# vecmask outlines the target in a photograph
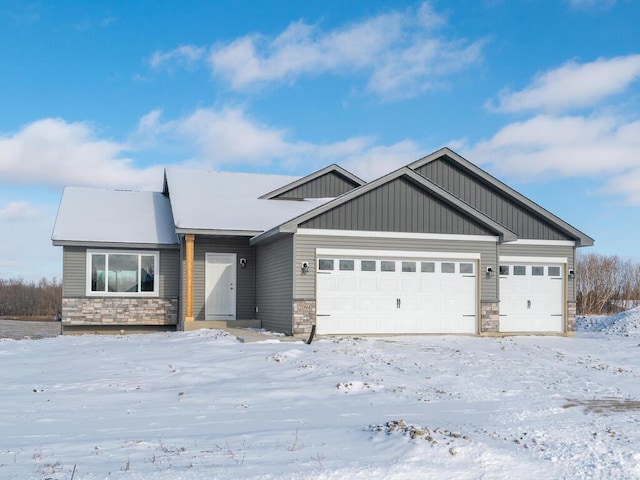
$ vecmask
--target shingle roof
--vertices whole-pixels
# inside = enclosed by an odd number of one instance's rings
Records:
[[[171,168],[165,171],[167,188],[169,192],[176,231],[183,234],[192,231],[203,231],[211,233],[235,232],[241,234],[254,235],[271,228],[327,202],[332,199],[286,200],[277,200],[261,199],[259,197],[280,187],[295,181],[298,177],[276,175],[221,172]]]
[[[66,187],[63,193],[52,236],[53,245],[65,245],[95,243],[108,244],[173,245],[177,243],[169,201],[161,192],[126,191],[90,188]]]

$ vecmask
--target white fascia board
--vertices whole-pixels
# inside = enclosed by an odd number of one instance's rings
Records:
[[[265,232],[261,231],[239,230],[210,229],[200,229],[180,228],[176,228],[176,233],[181,234],[207,235],[228,236],[244,236],[253,237],[261,234]]]
[[[351,249],[316,248],[316,255],[329,256],[357,257],[370,258],[388,257],[401,258],[411,258],[415,259],[419,258],[432,259],[462,259],[479,260],[481,257],[480,253],[443,252],[414,251],[402,250],[385,250]]]
[[[519,239],[508,243],[511,245],[528,245],[551,246],[568,246],[575,247],[577,242],[569,240],[547,240],[525,239]]]
[[[525,256],[500,256],[498,260],[502,263],[533,263],[538,264],[542,263],[549,264],[568,264],[568,258],[564,257],[547,257]]]
[[[318,229],[298,228],[296,234],[301,235],[328,236],[360,237],[362,238],[386,238],[409,239],[432,240],[459,241],[483,241],[495,243],[499,242],[499,237],[488,235],[473,235],[451,234],[412,233],[400,232],[372,231],[336,230]]]
[[[176,249],[180,246],[177,241],[173,244],[160,244],[138,243],[109,242],[79,241],[53,240],[52,243],[54,246],[73,247],[101,248],[132,249]]]

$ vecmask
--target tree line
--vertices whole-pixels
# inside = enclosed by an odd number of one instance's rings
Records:
[[[62,299],[62,283],[55,279],[49,280],[44,278],[36,282],[29,282],[22,279],[0,279],[0,317],[26,317],[49,316],[54,317],[60,312]]]
[[[575,280],[577,307],[578,314],[586,315],[591,314],[610,314],[636,307],[640,305],[640,265],[630,260],[626,260],[616,256],[610,256],[594,253],[580,254],[576,257],[575,271]]]

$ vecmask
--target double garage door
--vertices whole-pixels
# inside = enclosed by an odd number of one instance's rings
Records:
[[[477,297],[478,281],[477,277],[478,259],[450,258],[374,256],[363,252],[359,255],[318,255],[316,268],[317,274],[317,328],[319,334],[476,333],[478,304]]]

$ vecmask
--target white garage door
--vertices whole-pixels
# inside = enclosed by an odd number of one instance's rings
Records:
[[[317,261],[317,330],[319,334],[448,333],[477,333],[477,260],[406,258],[363,258],[331,256],[320,256]]]
[[[517,263],[505,263],[500,266],[500,332],[564,332],[564,264],[529,264]]]

